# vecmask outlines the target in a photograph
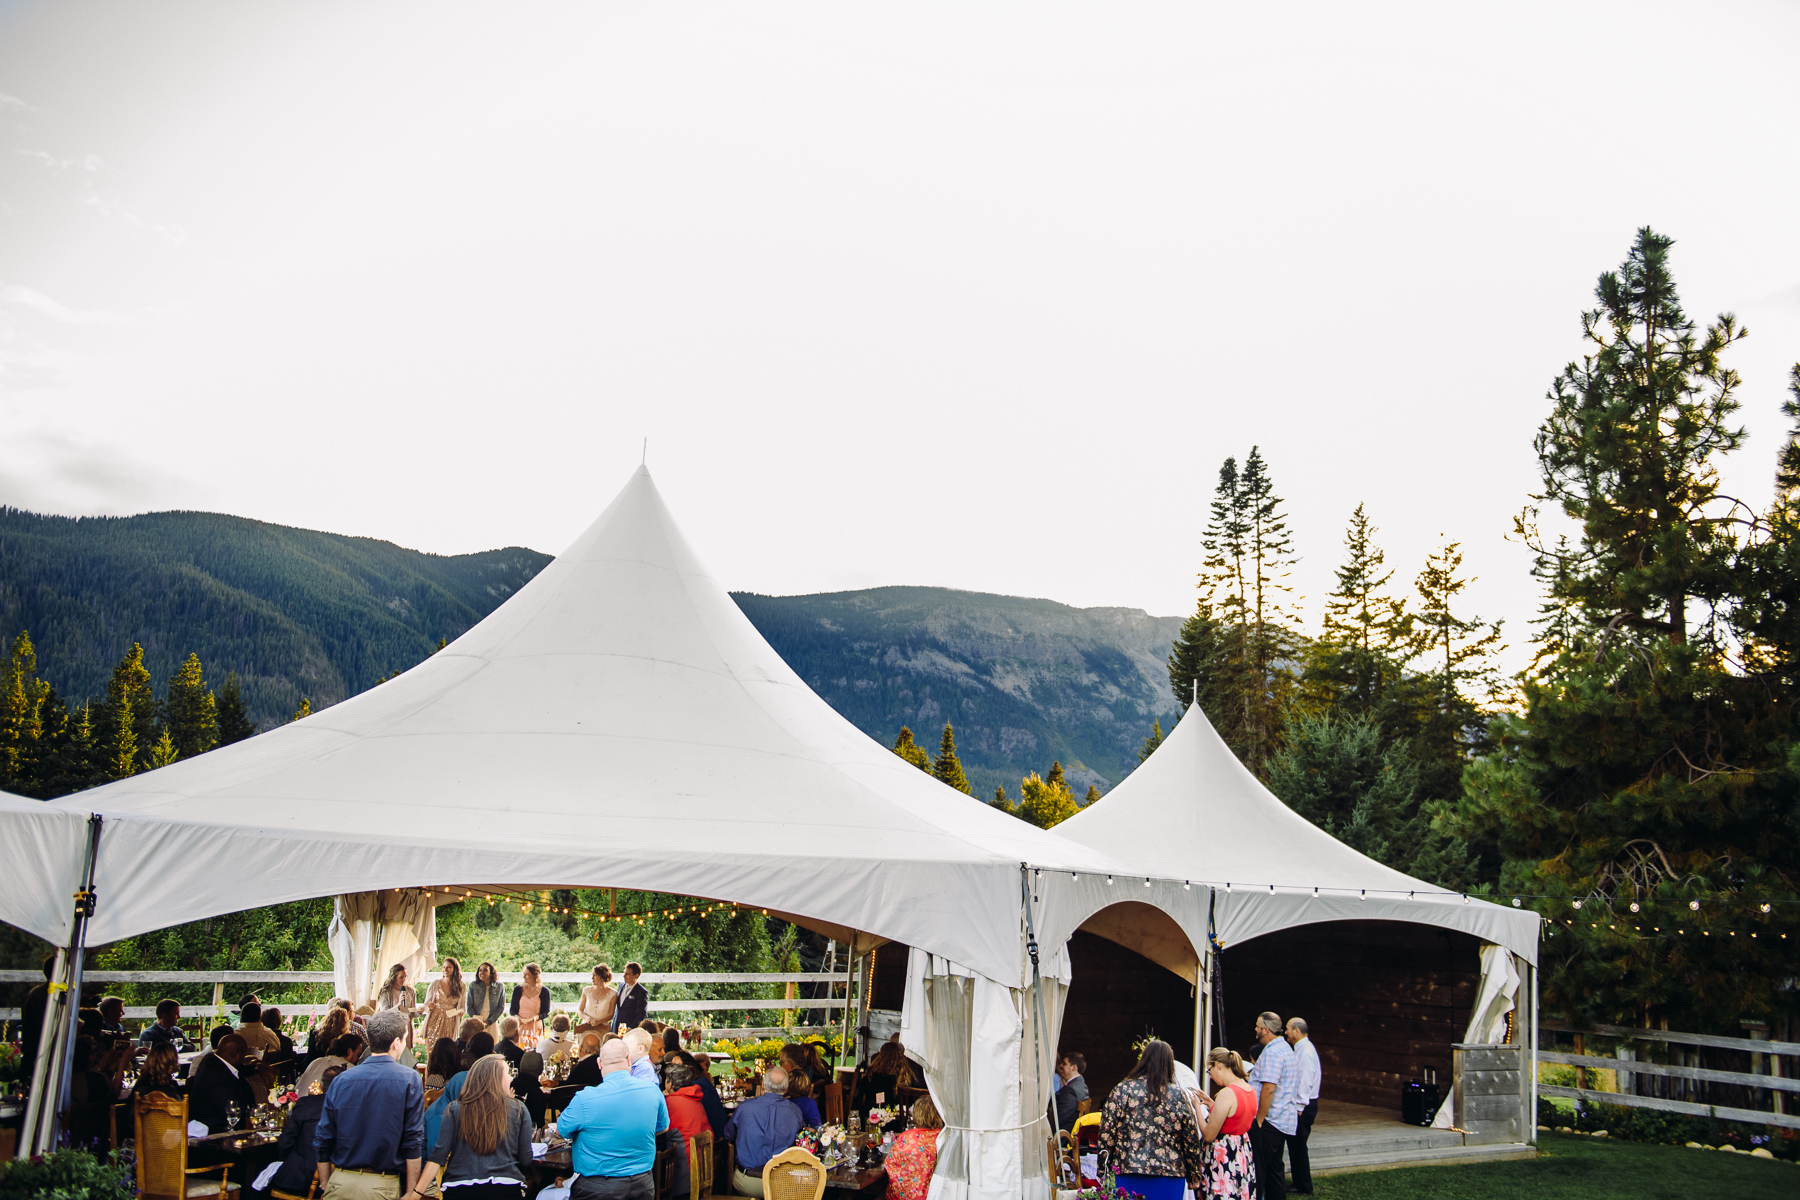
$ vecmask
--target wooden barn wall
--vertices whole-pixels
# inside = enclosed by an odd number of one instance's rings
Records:
[[[1087,1058],[1086,1078],[1097,1108],[1137,1061],[1130,1044],[1152,1031],[1175,1048],[1177,1058],[1186,1061],[1192,1053],[1195,1006],[1190,984],[1167,969],[1118,944],[1090,933],[1078,932],[1069,940],[1072,980],[1067,999],[1058,1052],[1078,1051]]]
[[[1213,1040],[1241,1051],[1253,1044],[1254,1018],[1264,1011],[1306,1019],[1322,1062],[1322,1097],[1398,1110],[1402,1086],[1432,1068],[1445,1095],[1452,1084],[1452,1044],[1463,1039],[1479,982],[1479,940],[1469,935],[1399,922],[1355,921],[1314,924],[1267,935],[1227,948],[1222,956],[1224,1014],[1229,1027]]]

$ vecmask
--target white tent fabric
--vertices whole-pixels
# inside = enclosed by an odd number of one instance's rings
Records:
[[[1216,903],[1216,937],[1227,947],[1269,932],[1315,922],[1368,919],[1408,921],[1463,931],[1506,948],[1535,965],[1540,923],[1536,913],[1449,894],[1360,854],[1302,818],[1269,791],[1237,759],[1197,707],[1191,707],[1153,755],[1103,798],[1056,826],[1055,834],[1130,863],[1138,886],[1145,879],[1191,881],[1191,889],[1164,883],[1113,890],[1112,899],[1150,900],[1176,916],[1197,949],[1205,946],[1207,903]],[[1057,896],[1052,932],[1075,928],[1094,909],[1068,892],[1102,893],[1090,880]]]
[[[425,894],[413,890],[357,893],[335,897],[333,917],[327,936],[333,959],[334,995],[349,999],[355,1007],[372,1002],[376,984],[396,961],[405,964],[410,980],[418,981],[428,978],[437,965],[435,907]],[[376,945],[377,932],[380,936],[379,951]]]
[[[1504,1044],[1508,1039],[1507,1016],[1515,1011],[1522,977],[1511,953],[1499,945],[1486,944],[1480,950],[1481,978],[1470,1022],[1463,1041],[1468,1044]],[[1433,1122],[1433,1127],[1446,1129],[1455,1128],[1454,1093],[1445,1095]]]
[[[88,836],[87,814],[81,811],[60,809],[45,802],[0,792],[0,829],[4,830],[0,854],[6,870],[0,873],[0,886],[8,897],[1,919],[57,946],[67,945],[72,921],[73,893],[78,885]]]
[[[1092,872],[1117,869],[1110,859],[1029,826],[941,785],[864,736],[819,699],[773,651],[691,553],[643,469],[574,545],[491,615],[435,656],[397,678],[307,718],[229,747],[49,804],[50,811],[106,814],[96,877],[102,901],[89,937],[105,942],[207,915],[313,896],[476,881],[488,886],[619,886],[723,899],[791,915],[846,940],[857,929],[939,953],[1011,988],[1022,984],[1018,878],[1021,863]],[[14,873],[0,879],[0,920],[43,919],[41,900]]]

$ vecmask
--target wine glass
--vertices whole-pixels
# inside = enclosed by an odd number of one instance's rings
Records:
[[[239,1103],[235,1101],[229,1101],[225,1107],[228,1128],[233,1129],[237,1128],[242,1115]]]

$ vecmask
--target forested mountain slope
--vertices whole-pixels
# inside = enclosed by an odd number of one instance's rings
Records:
[[[550,562],[550,555],[519,547],[458,556],[435,556],[376,540],[297,529],[216,513],[168,512],[121,518],[65,518],[0,507],[0,629],[8,640],[25,629],[36,643],[42,676],[71,700],[102,696],[109,674],[134,641],[144,644],[146,665],[159,685],[189,653],[198,653],[213,686],[236,670],[250,716],[264,729],[288,719],[304,695],[316,710],[367,688],[384,675],[420,662],[443,638],[453,639],[491,611]]]
[[[1077,797],[1093,782],[1104,792],[1130,770],[1154,719],[1168,728],[1178,709],[1168,684],[1167,657],[1182,620],[1123,608],[1078,609],[1052,601],[921,587],[886,587],[860,591],[784,597],[736,593],[740,607],[795,671],[839,712],[870,735],[890,746],[900,725],[909,725],[924,747],[935,751],[944,723],[953,723],[962,764],[979,797],[988,798],[1001,783],[1016,798],[1021,775],[1062,760]]]

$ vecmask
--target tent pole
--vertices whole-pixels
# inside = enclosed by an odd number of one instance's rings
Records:
[[[61,1114],[67,1109],[75,1033],[84,966],[87,923],[95,909],[93,884],[98,843],[104,819],[98,813],[89,816],[89,834],[79,891],[75,893],[69,945],[59,951],[47,997],[45,1017],[33,1072],[32,1089],[18,1143],[18,1156],[24,1157],[51,1152],[59,1139]]]
[[[851,996],[856,960],[855,950],[858,933],[852,929],[850,940],[846,947],[845,958],[846,962],[845,995],[843,1030],[839,1064],[840,1071],[846,1059],[854,1069],[856,1059],[851,1050]]]
[[[1204,950],[1196,962],[1196,1015],[1194,1036],[1195,1040],[1193,1066],[1199,1079],[1205,1080],[1204,1057],[1211,1044],[1210,1031],[1210,954]],[[1206,1088],[1202,1082],[1202,1091]]]
[[[1042,983],[1039,958],[1039,947],[1036,940],[1031,900],[1028,864],[1021,863],[1021,888],[1027,935],[1026,945],[1031,965],[1035,1014],[1034,1031],[1034,1065],[1035,1079],[1033,1093],[1045,1085],[1043,1067],[1044,1014],[1042,1000]],[[1052,1138],[1057,1160],[1061,1161],[1060,1118],[1053,1103],[1050,1107],[1052,1126]],[[1048,1181],[1052,1191],[1056,1190],[1062,1181],[1058,1178]]]

